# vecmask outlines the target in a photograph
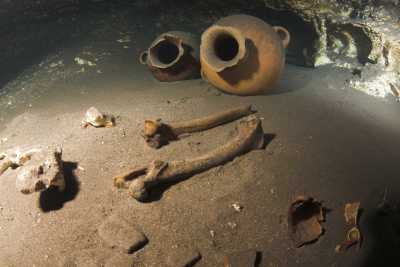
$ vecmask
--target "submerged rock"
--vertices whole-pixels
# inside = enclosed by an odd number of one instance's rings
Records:
[[[399,65],[400,59],[400,35],[399,30],[400,1],[390,1],[354,0],[350,1],[332,0],[287,0],[283,1],[269,0],[263,0],[266,7],[277,12],[286,12],[309,27],[308,33],[304,31],[293,37],[293,45],[289,48],[289,52],[303,39],[308,39],[308,44],[295,51],[296,57],[304,59],[297,60],[308,66],[317,67],[322,65],[331,64],[339,68],[348,69],[354,73],[355,68],[357,72],[348,82],[348,86],[377,97],[386,97],[393,94],[397,99],[398,97],[392,88],[400,85]]]
[[[139,230],[135,227],[131,225],[118,215],[112,215],[102,223],[98,229],[99,236],[110,246],[120,248],[123,252],[128,253],[132,253],[138,250],[144,246],[148,241],[147,237]]]

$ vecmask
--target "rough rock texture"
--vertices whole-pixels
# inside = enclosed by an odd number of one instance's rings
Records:
[[[37,47],[31,44],[30,39],[33,32],[40,40],[47,40],[48,34],[34,24],[46,22],[65,29],[57,36],[51,36],[55,43],[65,43],[67,36],[74,36],[74,30],[68,19],[78,14],[104,9],[126,8],[128,6],[137,12],[142,12],[154,17],[159,17],[163,25],[172,25],[171,18],[165,16],[166,11],[173,7],[180,24],[195,29],[199,33],[219,18],[233,13],[245,13],[257,16],[274,25],[281,25],[287,27],[293,36],[287,51],[287,62],[294,64],[312,67],[331,64],[339,68],[347,69],[355,75],[347,83],[352,87],[378,97],[384,97],[391,95],[398,98],[400,94],[399,62],[400,62],[399,24],[400,4],[398,0],[256,0],[246,1],[232,0],[222,1],[210,0],[190,2],[186,1],[170,1],[153,0],[149,1],[105,0],[64,0],[20,1],[0,0],[0,36],[2,40],[0,47],[0,59],[11,63],[3,70],[9,77],[19,69],[16,59],[32,62],[31,55],[41,51],[47,51],[49,42],[38,42]],[[27,28],[25,34],[17,33],[23,28]]]
[[[102,223],[98,229],[98,233],[107,244],[112,247],[118,247],[124,252],[128,253],[132,253],[143,247],[148,241],[145,235],[135,227],[131,225],[118,215],[112,215]]]
[[[399,30],[399,22],[400,6],[399,1],[376,1],[368,0],[364,1],[318,0],[288,0],[284,1],[264,0],[266,7],[276,10],[292,12],[306,23],[312,24],[316,37],[311,46],[304,48],[302,52],[306,65],[315,67],[327,64],[333,64],[340,68],[346,68],[353,71],[354,77],[349,82],[350,86],[375,96],[385,97],[391,94],[398,98],[399,94],[398,88],[400,83],[399,69],[400,53]]]
[[[65,187],[65,182],[63,170],[62,154],[62,150],[59,148],[55,148],[49,152],[35,153],[32,157],[25,165],[21,166],[16,179],[16,186],[17,190],[23,193],[27,194],[35,192],[44,190],[52,186],[57,187],[60,191],[64,191]]]

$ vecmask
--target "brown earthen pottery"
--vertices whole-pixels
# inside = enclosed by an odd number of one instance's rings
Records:
[[[279,79],[285,64],[285,49],[288,45],[290,40],[290,34],[285,28],[278,26],[271,26],[262,20],[252,16],[246,15],[234,15],[223,18],[207,29],[203,34],[201,38],[201,45],[200,49],[202,73],[202,77],[218,88],[226,92],[239,95],[253,95],[260,94],[272,89]]]
[[[142,64],[146,64],[149,69],[157,80],[162,81],[166,81],[168,82],[195,78],[200,76],[200,72],[199,51],[200,41],[197,36],[189,33],[177,31],[169,31],[171,32],[164,33],[155,39],[148,49],[144,51],[140,54],[139,60]]]

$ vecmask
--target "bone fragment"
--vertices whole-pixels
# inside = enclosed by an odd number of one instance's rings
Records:
[[[233,121],[256,112],[256,111],[252,105],[246,105],[210,115],[205,117],[187,121],[166,123],[159,120],[146,120],[144,126],[143,137],[149,146],[153,148],[158,148],[169,143],[171,141],[178,140],[180,135],[185,134],[202,131]]]
[[[20,148],[17,148],[12,151],[7,153],[1,153],[0,156],[0,175],[1,175],[9,168],[17,168],[23,165],[31,159],[33,155],[41,151],[40,149],[36,148],[27,150],[22,152]]]
[[[61,191],[65,191],[65,181],[63,171],[62,152],[61,148],[56,148],[47,152],[47,154],[43,153],[37,155],[19,170],[16,181],[17,190],[25,194],[28,194],[44,190],[51,186],[56,187]]]
[[[261,149],[264,145],[264,134],[260,119],[252,115],[240,121],[236,129],[238,135],[225,144],[201,156],[195,158],[183,160],[169,161],[154,160],[146,167],[137,168],[127,174],[116,176],[113,183],[117,186],[122,187],[126,181],[134,179],[129,186],[129,194],[137,200],[142,201],[148,197],[148,193],[151,188],[161,184],[181,181],[192,175],[205,171],[214,167],[225,163],[240,155],[255,149]],[[133,178],[144,174],[146,175],[135,179]]]

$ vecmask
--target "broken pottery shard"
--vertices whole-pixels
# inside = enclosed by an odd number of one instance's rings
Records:
[[[94,107],[91,107],[86,111],[84,119],[82,121],[81,126],[85,128],[90,125],[97,128],[98,127],[113,127],[114,125],[114,120],[113,116],[107,115],[104,114]]]
[[[301,246],[312,242],[317,240],[323,233],[323,229],[320,223],[324,221],[324,211],[321,203],[316,201],[312,198],[306,198],[302,196],[295,198],[297,199],[291,203],[289,210],[288,219],[289,229],[289,233],[291,237],[294,242],[296,247],[301,247]]]
[[[170,250],[166,259],[165,265],[169,267],[188,267],[193,266],[198,262],[201,260],[201,255],[196,249],[189,247],[179,247],[178,249]]]
[[[61,148],[55,148],[54,150],[50,150],[46,156],[45,152],[36,154],[23,168],[19,170],[16,181],[16,186],[17,190],[25,194],[27,194],[47,189],[51,186],[57,187],[60,191],[64,191],[65,187],[65,181],[63,171],[62,152]]]
[[[338,252],[344,251],[353,246],[354,245],[359,244],[359,248],[361,245],[361,233],[357,227],[353,227],[348,231],[346,236],[346,240],[344,241],[340,244],[336,246],[335,251]]]
[[[358,222],[357,221],[359,212],[360,202],[355,202],[353,203],[349,203],[345,204],[345,209],[344,213],[345,219],[347,224],[350,225],[356,226]]]
[[[352,203],[349,203],[345,204],[344,213],[345,220],[348,225],[352,226],[352,228],[348,231],[346,235],[346,239],[340,244],[336,246],[335,251],[338,252],[344,251],[356,244],[360,247],[361,245],[361,233],[358,227],[358,219],[360,207],[360,202],[356,202]]]
[[[116,247],[120,248],[123,252],[128,253],[132,253],[138,250],[144,246],[148,241],[147,237],[139,230],[135,227],[131,225],[122,218],[116,215],[112,215],[103,222],[98,229],[98,233],[107,244],[112,247]]]

